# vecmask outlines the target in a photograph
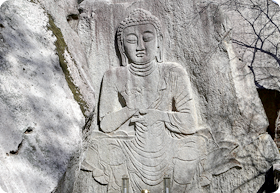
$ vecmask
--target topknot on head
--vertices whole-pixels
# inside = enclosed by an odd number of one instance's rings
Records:
[[[117,31],[117,36],[121,36],[123,31],[126,27],[137,25],[146,24],[152,24],[155,28],[158,34],[158,35],[162,35],[161,32],[161,25],[159,20],[156,16],[152,15],[149,11],[144,10],[140,8],[139,8],[132,11],[127,18],[124,19],[120,24]]]
[[[127,58],[124,47],[124,44],[123,39],[124,41],[123,33],[124,29],[131,26],[135,26],[145,24],[151,24],[155,27],[158,37],[161,37],[161,38],[157,38],[159,47],[159,56],[156,56],[158,62],[162,62],[162,55],[161,40],[162,38],[161,26],[159,19],[148,11],[147,11],[140,8],[133,10],[128,16],[128,17],[123,20],[119,25],[118,29],[117,30],[117,40],[118,48],[120,52],[121,56],[122,65],[125,66],[128,64]]]

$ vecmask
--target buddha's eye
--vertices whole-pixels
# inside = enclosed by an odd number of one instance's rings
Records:
[[[126,40],[125,41],[130,44],[136,44],[137,42],[137,37],[135,35],[129,34],[131,35],[126,36]]]
[[[154,34],[149,32],[145,32],[147,33],[144,33],[143,37],[143,41],[146,42],[152,41],[154,38]]]

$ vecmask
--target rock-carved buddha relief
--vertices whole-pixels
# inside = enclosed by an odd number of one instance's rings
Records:
[[[228,156],[235,145],[228,143],[227,148],[215,143],[216,147],[209,152],[208,144],[215,141],[207,128],[199,126],[192,88],[187,72],[181,65],[173,62],[163,62],[163,37],[159,19],[146,10],[136,9],[129,14],[120,24],[117,31],[117,40],[123,66],[109,69],[104,75],[101,89],[99,110],[100,130],[93,133],[90,146],[85,154],[85,158],[82,164],[82,170],[91,172],[94,179],[101,184],[107,185],[107,192],[121,192],[122,176],[127,175],[130,182],[130,192],[139,192],[143,189],[148,189],[152,192],[161,192],[163,187],[163,177],[169,175],[171,179],[171,189],[175,192],[199,192],[203,186],[209,185],[212,174],[218,174],[224,172],[233,167],[239,167],[238,162],[233,158]],[[216,160],[218,155],[222,155],[220,159]]]

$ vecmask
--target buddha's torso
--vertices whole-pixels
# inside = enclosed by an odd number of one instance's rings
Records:
[[[163,122],[156,121],[154,125],[148,126],[139,125],[135,124],[135,137],[130,141],[123,142],[126,144],[123,148],[126,149],[127,156],[130,157],[131,162],[128,162],[132,171],[135,170],[136,176],[142,179],[140,180],[146,183],[146,184],[155,185],[161,182],[164,174],[168,169],[168,160],[166,152],[168,147],[165,145],[170,139],[165,131],[165,127]],[[117,88],[119,93],[125,98],[126,102],[131,102],[129,100],[133,100],[134,108],[137,109],[154,109],[154,103],[160,97],[159,88],[163,78],[160,74],[160,70],[158,65],[156,65],[151,73],[144,76],[140,76],[130,72],[130,66],[123,68],[127,77],[124,81],[118,83]],[[126,97],[124,93],[129,93],[136,96],[136,99],[132,97]]]
[[[159,97],[158,89],[160,81],[162,78],[160,75],[159,69],[158,65],[155,65],[151,73],[148,74],[143,76],[140,76],[136,74],[131,72],[130,66],[125,67],[121,67],[123,72],[122,71],[121,76],[127,76],[122,78],[121,79],[121,80],[116,83],[117,90],[127,103],[131,102],[134,104],[134,108],[137,109],[147,109],[152,108],[152,105],[155,100]],[[127,97],[127,95],[131,95],[131,97]],[[133,102],[132,101],[127,101],[129,100],[133,100]]]

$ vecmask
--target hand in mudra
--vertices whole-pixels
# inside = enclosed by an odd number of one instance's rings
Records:
[[[140,88],[137,88],[133,89],[127,90],[121,93],[124,99],[125,99],[126,105],[129,109],[139,109],[137,108],[141,107],[142,103],[143,103],[142,98],[142,90]]]
[[[140,124],[147,127],[152,125],[158,121],[163,121],[164,113],[164,112],[158,110],[152,109],[140,109],[139,111],[134,114],[130,120],[130,122],[137,124]]]

